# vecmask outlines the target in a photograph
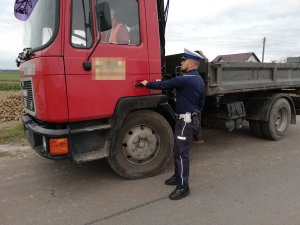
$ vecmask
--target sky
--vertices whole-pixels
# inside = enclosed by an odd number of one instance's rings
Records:
[[[18,55],[18,53],[22,51],[23,47],[22,39],[23,35],[23,23],[17,20],[14,16],[14,9],[13,11],[14,4],[14,0],[0,0],[0,69],[17,69],[15,61]]]
[[[169,14],[166,32],[166,53],[169,54],[181,53],[185,47],[192,50],[201,50],[208,58],[211,62],[218,55],[231,54],[249,52],[254,52],[260,60],[262,58],[263,38],[266,37],[265,54],[265,62],[269,62],[273,60],[279,61],[287,57],[291,57],[300,56],[300,0],[250,0],[232,0],[228,1],[214,0],[170,0]],[[18,54],[23,48],[23,23],[15,18],[13,12],[14,0],[0,0],[0,69],[18,69],[15,65],[15,60]]]

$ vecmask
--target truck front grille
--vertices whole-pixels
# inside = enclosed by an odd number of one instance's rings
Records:
[[[21,87],[23,103],[25,110],[26,111],[31,114],[35,114],[35,110],[34,97],[33,89],[32,78],[23,78],[25,79],[21,80]]]

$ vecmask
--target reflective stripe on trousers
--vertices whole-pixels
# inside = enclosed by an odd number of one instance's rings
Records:
[[[174,136],[175,141],[174,142],[174,156],[175,170],[175,174],[177,178],[177,186],[180,187],[184,187],[188,186],[189,168],[189,149],[191,144],[193,140],[193,137],[198,128],[198,124],[192,122],[190,123],[186,123],[182,120],[177,119],[179,120],[176,120],[176,124]]]

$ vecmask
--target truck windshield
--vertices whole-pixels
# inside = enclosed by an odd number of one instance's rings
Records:
[[[26,21],[25,24],[23,41],[25,46],[34,50],[39,50],[47,46],[54,39],[58,29],[59,17],[59,0],[38,0],[30,16]]]

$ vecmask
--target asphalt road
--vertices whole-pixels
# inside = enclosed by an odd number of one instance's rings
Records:
[[[247,127],[242,130],[229,133],[225,131],[208,129],[203,131],[204,144],[193,144],[191,151],[191,168],[190,181],[191,195],[179,201],[172,201],[168,199],[168,195],[174,188],[164,185],[164,180],[172,174],[173,168],[172,164],[161,174],[151,178],[131,181],[120,178],[112,171],[105,160],[78,165],[68,161],[53,161],[42,158],[27,147],[20,147],[0,146],[0,225],[53,224],[100,225],[156,225],[160,224],[169,225],[185,224],[222,225],[300,225],[300,122],[298,117],[298,125],[292,125],[286,138],[277,142],[261,139],[251,136]]]

